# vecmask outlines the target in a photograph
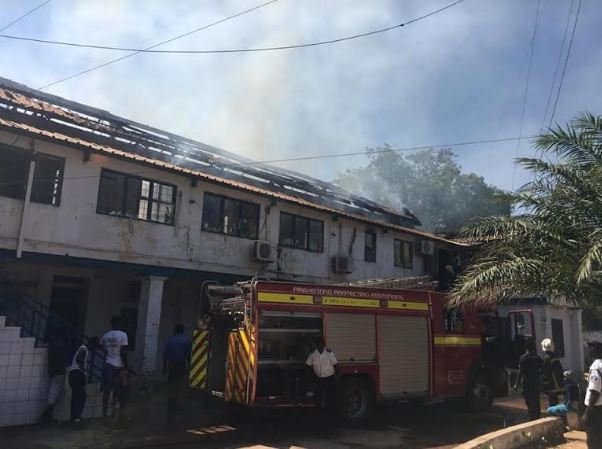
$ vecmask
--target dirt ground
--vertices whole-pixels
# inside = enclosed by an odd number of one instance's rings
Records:
[[[30,426],[1,430],[0,435],[2,449],[22,448],[33,449],[127,449],[142,448],[185,449],[201,446],[205,449],[271,448],[276,449],[405,449],[450,448],[485,433],[516,424],[525,420],[524,404],[521,397],[512,397],[496,402],[491,412],[477,414],[464,411],[456,405],[441,403],[426,405],[391,405],[378,407],[368,420],[356,425],[343,422],[328,414],[321,414],[313,409],[250,410],[212,408],[193,401],[185,406],[172,423],[166,423],[165,407],[162,400],[131,410],[127,421],[120,423],[113,420],[89,420],[81,429],[64,425],[48,427]]]

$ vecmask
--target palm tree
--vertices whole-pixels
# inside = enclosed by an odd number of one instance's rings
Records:
[[[509,217],[492,217],[480,219],[462,232],[464,236],[480,247],[471,265],[454,286],[451,297],[452,305],[499,302],[514,296],[537,295],[560,299],[580,305],[587,305],[597,301],[602,290],[602,117],[583,112],[563,128],[558,126],[538,136],[534,147],[541,151],[541,158],[520,158],[517,162],[534,174],[534,180],[510,195],[516,214]]]

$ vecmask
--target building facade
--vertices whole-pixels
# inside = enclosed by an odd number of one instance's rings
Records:
[[[45,305],[51,313],[61,317],[87,336],[98,336],[108,330],[111,316],[121,316],[131,341],[133,366],[154,374],[161,361],[161,347],[176,323],[183,323],[189,330],[195,327],[203,309],[201,288],[208,283],[226,284],[255,277],[318,283],[337,283],[370,278],[437,277],[444,260],[447,265],[461,247],[451,241],[414,229],[420,222],[408,211],[396,212],[362,198],[352,196],[334,186],[289,171],[273,169],[208,146],[114,116],[108,113],[39,92],[0,78],[0,292],[16,292]]]

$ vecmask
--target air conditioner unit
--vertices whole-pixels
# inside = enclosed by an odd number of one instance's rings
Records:
[[[346,256],[334,256],[332,260],[333,270],[336,273],[353,273],[353,258]]]
[[[433,241],[426,240],[422,240],[420,243],[420,252],[424,255],[434,255],[435,247],[435,245]]]
[[[253,252],[253,256],[255,260],[263,262],[274,262],[274,250],[270,243],[271,242],[258,240],[254,241]]]

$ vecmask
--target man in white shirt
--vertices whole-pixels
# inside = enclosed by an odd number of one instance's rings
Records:
[[[590,355],[593,361],[589,371],[588,384],[585,400],[586,410],[583,416],[582,420],[586,430],[587,438],[587,445],[588,449],[602,449],[602,343],[598,342],[594,343],[590,343]]]
[[[102,386],[103,394],[103,416],[107,417],[109,399],[112,391],[114,402],[117,399],[121,383],[120,378],[120,371],[127,368],[127,355],[128,337],[126,333],[121,330],[121,318],[116,316],[111,319],[112,330],[103,335],[100,342],[106,352],[105,362],[103,366]]]
[[[319,408],[335,409],[336,404],[336,367],[338,362],[334,353],[325,347],[325,343],[322,338],[317,345],[317,349],[312,352],[307,358],[306,365],[313,369],[314,379],[314,386],[313,390],[315,407]]]

